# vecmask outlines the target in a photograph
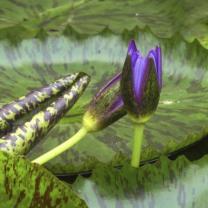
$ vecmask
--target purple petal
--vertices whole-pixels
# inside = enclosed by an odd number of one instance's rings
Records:
[[[160,47],[156,47],[157,57],[157,64],[158,62],[157,69],[157,73],[159,84],[160,90],[162,87],[162,63],[161,48]]]
[[[100,96],[100,94],[107,90],[107,89],[112,88],[110,87],[116,83],[121,80],[121,72],[120,72],[117,74],[103,86],[98,92],[95,96],[96,97]]]
[[[140,57],[138,53],[137,52],[133,52],[135,53],[132,53],[131,58],[131,66],[133,69],[135,65],[138,58]]]
[[[135,66],[132,68],[133,80],[133,89],[137,102],[140,102],[142,98],[143,89],[142,91],[142,89],[145,84],[145,80],[147,75],[148,69],[148,58],[145,58],[139,57],[136,62]]]
[[[157,74],[158,62],[156,49],[151,49],[148,54],[147,57],[148,55],[148,57],[153,59],[155,66],[156,72]]]
[[[128,49],[128,53],[130,56],[135,52],[137,51],[136,45],[134,40],[132,40],[129,42]]]
[[[116,112],[117,109],[122,108],[123,104],[124,106],[123,100],[121,96],[117,97],[108,110],[108,114],[109,112],[111,115],[112,112]]]
[[[131,65],[133,68],[135,64],[137,59],[140,57],[142,57],[142,55],[139,50],[137,50],[135,41],[133,40],[132,39],[129,43],[128,50],[128,55],[131,56]]]

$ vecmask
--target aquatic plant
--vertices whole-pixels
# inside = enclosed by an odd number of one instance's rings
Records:
[[[140,159],[140,154],[142,142],[143,135],[144,125],[150,118],[157,108],[159,100],[161,90],[162,86],[162,62],[161,51],[160,47],[156,47],[155,49],[151,49],[147,55],[148,56],[143,57],[140,51],[136,47],[134,40],[131,40],[129,44],[127,55],[124,65],[122,73],[121,86],[121,92],[125,108],[130,116],[131,120],[132,120],[135,127],[135,131],[133,149],[131,165],[135,167],[138,167]]]
[[[39,111],[38,113],[33,116],[30,120],[19,126],[12,131],[8,133],[1,137],[0,150],[5,151],[11,154],[26,154],[32,147],[36,143],[44,137],[49,131],[65,114],[74,105],[81,95],[87,86],[90,80],[88,75],[82,72],[65,77],[59,80],[53,84],[34,91],[30,93],[25,97],[11,103],[3,107],[0,111],[4,113],[2,113],[2,117],[7,121],[16,118],[21,115],[27,111],[34,109],[38,104],[43,102],[47,99],[51,98],[55,95],[62,92],[62,94],[44,110]]]
[[[34,160],[33,161],[34,163],[43,164],[57,156],[70,148],[80,141],[87,133],[102,130],[122,117],[126,114],[120,92],[120,86],[121,74],[119,73],[114,76],[97,92],[88,106],[86,111],[83,117],[82,127],[75,135],[68,139],[64,142],[53,149],[42,155]]]

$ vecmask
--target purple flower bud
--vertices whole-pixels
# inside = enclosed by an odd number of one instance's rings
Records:
[[[122,73],[121,86],[121,92],[125,107],[129,114],[133,117],[136,122],[144,122],[149,119],[152,113],[156,110],[159,100],[161,90],[162,86],[162,62],[161,51],[160,46],[150,50],[147,56],[143,57],[140,51],[136,47],[135,43],[132,39],[129,44],[127,57],[125,61]]]
[[[84,115],[83,120],[83,124],[88,131],[97,131],[102,129],[106,127],[119,119],[126,114],[124,107],[123,101],[121,97],[120,91],[120,87],[121,73],[120,73],[116,75],[101,88],[94,97],[90,103],[86,112]]]

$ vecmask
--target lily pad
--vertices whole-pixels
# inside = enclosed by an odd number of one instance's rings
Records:
[[[9,37],[13,42],[23,38],[33,37],[39,34],[39,32],[43,30],[47,34],[55,33],[56,34],[65,31],[69,25],[81,34],[96,34],[107,28],[116,33],[122,33],[124,29],[130,30],[137,26],[141,29],[149,27],[153,33],[160,37],[170,38],[177,33],[181,34],[187,41],[193,41],[196,37],[204,47],[208,48],[208,39],[207,12],[208,2],[205,0],[194,1],[194,0],[176,2],[175,0],[147,1],[149,0],[130,1],[126,2],[121,0],[114,1],[110,0],[80,0],[76,1],[72,0],[61,0],[57,1],[53,0],[38,0],[34,1],[20,0],[5,0],[0,2],[1,13],[0,16],[0,38]],[[17,30],[20,26],[21,30]]]
[[[27,160],[18,156],[12,156],[4,152],[0,152],[0,165],[1,169],[0,176],[0,190],[1,196],[0,207],[5,208],[10,207],[14,207],[18,208],[25,207],[31,208],[44,207],[50,208],[55,207],[67,207],[74,208],[87,207],[84,201],[79,198],[76,193],[72,190],[70,186],[60,181],[53,175],[48,171],[42,167],[38,165],[31,163]]]
[[[1,74],[0,81],[1,105],[27,93],[28,91],[51,82],[63,75],[79,71],[85,71],[92,76],[91,86],[79,102],[65,118],[53,129],[49,135],[30,152],[28,158],[34,158],[59,144],[75,133],[80,128],[81,118],[85,107],[98,87],[106,80],[117,71],[121,70],[126,53],[127,43],[130,38],[135,38],[144,53],[157,44],[161,45],[164,55],[164,86],[158,111],[146,127],[142,158],[144,160],[150,160],[162,154],[166,154],[184,147],[198,140],[208,132],[206,114],[207,110],[207,51],[201,45],[208,49],[207,8],[207,0],[201,0],[197,3],[193,1],[181,1],[176,3],[175,0],[157,2],[144,0],[136,1],[84,0],[74,1],[58,0],[33,1],[21,0],[6,0],[0,2],[0,70]],[[47,164],[47,168],[56,173],[84,171],[93,168],[98,161],[118,165],[124,160],[128,160],[131,153],[131,139],[132,129],[129,120],[125,118],[103,131],[98,133],[89,135],[78,145]]]
[[[99,87],[115,73],[121,70],[126,54],[128,41],[132,38],[136,39],[138,47],[145,53],[157,44],[161,46],[163,53],[164,85],[158,110],[147,125],[145,131],[145,135],[142,153],[142,160],[150,160],[162,154],[167,154],[177,150],[195,142],[208,133],[208,118],[206,114],[208,111],[208,95],[207,50],[201,47],[197,40],[192,43],[188,43],[179,36],[169,39],[160,39],[155,36],[148,30],[142,31],[136,29],[131,32],[125,32],[121,35],[107,34],[106,33],[90,37],[88,36],[80,38],[76,33],[70,33],[70,36],[47,36],[43,39],[36,38],[24,40],[15,46],[6,40],[0,42],[0,63],[1,79],[0,89],[1,95],[0,102],[4,104],[16,98],[25,94],[30,90],[41,86],[51,82],[63,75],[79,71],[83,71],[89,74],[92,78],[89,87],[83,96],[75,106],[45,138],[28,155],[29,159],[34,158],[44,153],[64,141],[75,133],[81,126],[81,120],[85,107]],[[131,154],[132,132],[133,130],[130,121],[126,117],[101,132],[90,134],[73,148],[46,164],[46,167],[55,173],[77,172],[91,169],[95,166],[97,162],[111,163],[118,166],[123,161],[129,159]]]
[[[207,156],[197,161],[193,162],[188,161],[185,157],[181,157],[174,161],[170,161],[165,157],[161,157],[158,163],[146,165],[137,169],[130,167],[130,165],[126,164],[119,170],[103,164],[99,164],[94,170],[92,176],[88,178],[79,177],[73,186],[73,187],[86,202],[89,208],[104,208],[109,207],[130,208],[137,207],[141,208],[158,207],[180,208],[183,207],[206,207],[208,202],[207,196],[208,192],[207,187],[208,177],[207,173],[208,169],[208,158]]]
[[[145,128],[145,136],[142,151],[142,162],[173,152],[192,144],[208,134],[208,70],[208,38],[207,15],[208,1],[204,0],[175,1],[171,0],[150,1],[146,0],[130,1],[116,0],[38,0],[34,1],[22,0],[1,0],[0,6],[0,106],[24,95],[29,91],[52,82],[60,77],[74,72],[83,71],[91,75],[92,80],[88,89],[76,105],[26,157],[30,160],[44,153],[64,141],[75,133],[81,126],[81,120],[85,107],[99,87],[114,74],[121,70],[126,54],[128,42],[131,38],[135,39],[140,49],[145,53],[157,44],[161,46],[163,53],[164,85],[159,106],[157,111]],[[163,157],[159,162],[153,165],[145,165],[139,171],[131,168],[127,163],[130,159],[132,138],[132,128],[129,118],[125,117],[113,125],[100,132],[89,135],[73,148],[46,164],[46,168],[57,174],[64,173],[76,173],[95,168],[92,176],[88,179],[79,178],[72,190],[70,186],[60,181],[42,167],[31,163],[23,157],[13,156],[0,152],[0,165],[2,170],[0,175],[2,199],[0,203],[0,207],[87,207],[148,207],[206,207],[208,202],[207,197],[207,156],[195,162],[191,163],[182,157],[173,162]],[[116,165],[124,165],[120,171],[112,168]],[[74,191],[78,192],[87,204],[81,199]]]

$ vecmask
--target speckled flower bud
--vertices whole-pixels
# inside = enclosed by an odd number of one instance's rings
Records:
[[[23,115],[33,110],[39,106],[41,104],[53,97],[56,96],[64,90],[68,89],[78,77],[81,73],[73,73],[75,74],[68,75],[63,78],[59,79],[53,83],[47,86],[32,91],[27,94],[27,95],[20,98],[10,103],[3,106],[0,110],[0,135],[3,135],[9,128],[11,123]]]
[[[24,124],[18,127],[14,131],[7,134],[1,138],[4,142],[0,144],[0,150],[8,152],[12,154],[25,154],[30,150],[34,143],[43,138],[48,132],[64,115],[76,102],[79,98],[87,86],[89,82],[89,76],[84,73],[79,73],[76,80],[73,83],[70,88],[63,92],[63,93],[59,98],[46,108],[46,110],[38,112],[37,114],[33,116],[31,120],[28,121]]]

